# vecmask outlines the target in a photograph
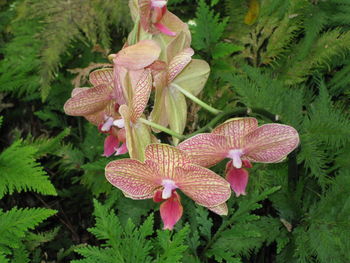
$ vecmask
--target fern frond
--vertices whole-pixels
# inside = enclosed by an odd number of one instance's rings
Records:
[[[219,40],[222,36],[228,21],[227,17],[220,21],[219,14],[215,14],[205,2],[204,0],[199,0],[199,2],[196,13],[196,25],[192,27],[193,32],[193,36],[192,43],[193,47],[198,50],[203,50],[210,54],[211,54],[215,45]]]
[[[157,238],[157,243],[160,248],[160,251],[158,251],[157,262],[168,263],[180,263],[183,256],[184,251],[188,248],[184,245],[184,241],[189,231],[189,226],[187,225],[178,232],[172,235],[171,231],[164,231],[158,230],[157,233],[158,237]]]
[[[0,165],[1,169],[0,182],[0,199],[6,194],[11,194],[15,191],[19,192],[24,191],[34,191],[46,195],[57,195],[56,191],[42,167],[34,160],[37,153],[37,148],[30,146],[23,146],[21,141],[16,141],[8,148],[3,151],[0,155]]]
[[[49,217],[55,214],[57,211],[49,209],[39,208],[29,208],[21,209],[13,208],[9,211],[5,212],[0,210],[0,244],[12,248],[19,248],[22,241],[28,230],[32,229],[40,223]]]

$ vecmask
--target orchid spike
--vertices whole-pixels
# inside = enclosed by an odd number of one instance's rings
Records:
[[[245,194],[245,190],[248,180],[248,173],[244,168],[251,168],[250,162],[269,163],[281,162],[286,156],[298,146],[299,142],[299,137],[298,133],[293,127],[280,124],[266,124],[259,127],[256,119],[248,117],[246,118],[237,118],[229,120],[215,128],[211,133],[207,133],[199,134],[179,144],[178,148],[186,152],[191,158],[194,163],[207,167],[210,167],[227,158],[231,159],[230,166],[227,170],[226,176],[237,196],[241,194]]]
[[[161,215],[164,225],[164,229],[171,229],[181,217],[183,210],[177,190],[178,189],[198,204],[206,207],[220,214],[225,214],[225,202],[230,196],[230,186],[225,180],[210,170],[193,164],[187,154],[177,148],[163,144],[151,144],[147,146],[145,153],[145,161],[141,162],[137,160],[129,159],[124,159],[111,162],[107,165],[105,171],[107,180],[113,185],[123,191],[126,196],[133,199],[148,199],[152,198],[156,202],[163,202],[160,207]]]

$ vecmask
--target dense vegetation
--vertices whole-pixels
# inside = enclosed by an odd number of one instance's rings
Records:
[[[90,71],[109,63],[107,56],[120,50],[133,27],[127,0],[2,0],[0,4],[0,121],[1,128],[0,179],[0,262],[238,262],[308,262],[335,263],[350,262],[350,121],[349,117],[350,79],[350,0],[210,0],[168,0],[168,9],[190,25],[194,57],[204,59],[210,64],[211,72],[208,82],[199,98],[226,113],[216,118],[189,100],[188,120],[184,135],[191,134],[203,127],[209,130],[225,119],[240,116],[253,116],[263,123],[276,122],[293,126],[300,133],[301,145],[287,157],[286,161],[276,164],[257,164],[251,169],[247,195],[229,199],[229,216],[221,217],[183,197],[184,215],[173,231],[163,230],[158,210],[159,206],[151,201],[137,201],[129,199],[105,180],[104,170],[107,162],[128,156],[102,157],[104,135],[84,119],[65,115],[63,106],[74,87],[89,86],[87,78]],[[220,163],[212,169],[220,175],[224,175],[225,163]],[[170,141],[167,134],[162,133],[157,137],[166,142]]]

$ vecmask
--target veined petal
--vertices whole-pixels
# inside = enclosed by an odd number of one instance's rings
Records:
[[[187,48],[177,55],[170,61],[168,71],[168,84],[170,84],[177,76],[191,61],[191,57],[193,56],[194,52],[192,48]]]
[[[165,92],[165,103],[167,116],[170,128],[172,130],[178,133],[183,134],[186,125],[187,115],[187,104],[184,95],[175,88],[173,87],[169,87]],[[179,141],[178,139],[173,137],[173,141],[174,145],[177,145]]]
[[[201,92],[205,85],[210,73],[210,67],[208,63],[203,60],[196,59],[192,59],[192,60],[184,69],[181,73],[177,75],[173,82],[174,83],[180,86],[190,92],[194,95],[196,96],[197,95]]]
[[[84,88],[74,88],[71,93],[71,97],[73,97],[83,91],[89,90],[91,88],[82,87]]]
[[[188,48],[190,48],[191,42],[191,35],[189,32],[187,25],[182,27],[182,31],[180,29],[176,36],[177,37],[172,37],[170,42],[166,44],[168,45],[164,47],[164,59],[161,54],[161,56],[164,61],[169,64],[170,62],[173,58],[184,50]]]
[[[220,135],[216,134],[206,133],[202,133],[204,134],[199,134],[184,141],[180,143],[177,147],[182,150],[186,152],[190,157],[193,163],[203,166],[208,167],[212,166],[216,164],[226,158],[230,148],[228,144],[227,136]]]
[[[229,183],[224,179],[212,171],[206,168],[195,165],[186,165],[188,166],[176,167],[176,177],[172,180],[174,180],[177,186],[181,191],[200,205],[208,207],[212,207],[217,206],[225,202],[230,198],[231,192]]]
[[[136,160],[128,159],[123,159],[110,162],[105,169],[105,174],[108,181],[114,186],[118,188],[124,192],[127,196],[133,199],[145,199],[152,198],[155,190],[161,186],[157,182],[157,176],[156,171],[154,171],[147,165]]]
[[[268,163],[279,162],[298,146],[299,142],[299,136],[297,131],[292,127],[287,125],[277,124],[265,124],[256,129],[247,135],[243,138],[244,148],[243,148],[245,157],[251,161],[263,163]]]
[[[115,153],[117,148],[118,148],[119,144],[119,140],[114,136],[112,135],[110,135],[106,137],[104,143],[104,152],[103,156],[108,157]]]
[[[215,213],[219,215],[227,215],[228,213],[228,208],[226,202],[217,206],[211,207],[206,207],[210,210]]]
[[[163,202],[160,206],[160,212],[162,220],[164,224],[163,230],[167,229],[172,230],[174,226],[179,220],[182,216],[183,212],[183,208],[180,201],[180,196],[175,192],[173,192],[172,197]]]
[[[238,198],[241,195],[246,195],[246,187],[248,183],[249,175],[247,170],[243,168],[238,168],[233,167],[232,162],[233,161],[231,161],[227,163],[226,168],[226,179],[230,184],[232,189],[235,193]]]
[[[163,144],[151,144],[146,147],[145,155],[146,161],[152,161],[158,166],[159,170],[159,174],[164,178],[173,179],[175,175],[175,168],[178,166],[183,166],[190,163],[190,160],[186,154],[182,151],[176,148],[169,145]]]
[[[105,85],[100,85],[80,92],[66,102],[64,106],[64,110],[67,115],[78,116],[90,115],[102,110],[108,103],[111,99],[112,90],[109,86]]]
[[[152,77],[151,70],[149,69],[145,69],[143,73],[134,90],[134,93],[131,105],[131,115],[130,117],[132,122],[136,122],[138,118],[142,115],[144,110],[146,107],[151,93],[152,85]]]
[[[228,136],[230,136],[229,140],[231,148],[236,148],[238,149],[242,147],[242,141],[244,136],[258,128],[258,121],[254,118],[248,117],[244,117],[246,118],[236,118],[230,119],[215,128],[212,132],[212,133],[217,134]]]
[[[157,43],[152,40],[142,40],[136,44],[125,48],[120,51],[117,55],[118,56],[114,59],[114,63],[120,66],[122,66],[130,70],[139,70],[148,66],[158,59],[160,54],[161,50]]]
[[[101,84],[109,84],[113,82],[113,68],[106,68],[102,69],[99,69],[94,71],[89,74],[89,79],[90,83],[94,86],[97,86]]]

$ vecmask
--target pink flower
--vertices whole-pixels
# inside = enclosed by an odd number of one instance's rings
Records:
[[[174,147],[163,144],[151,144],[147,146],[145,153],[145,161],[141,162],[137,160],[129,159],[116,160],[109,163],[106,167],[105,171],[107,180],[113,185],[123,191],[126,196],[133,199],[148,199],[152,198],[156,202],[162,202],[160,209],[161,217],[164,224],[164,229],[172,229],[176,222],[181,218],[183,209],[178,195],[176,189],[180,190],[186,195],[197,203],[221,215],[227,214],[226,200],[230,197],[230,186],[225,180],[210,170],[191,163],[189,157],[182,151]]]
[[[245,194],[245,190],[248,180],[248,172],[243,168],[251,168],[250,162],[271,163],[282,162],[286,156],[298,146],[299,142],[299,137],[298,133],[293,127],[280,124],[266,124],[259,127],[256,118],[236,118],[229,120],[215,128],[211,133],[199,134],[179,144],[178,148],[186,152],[191,158],[193,162],[201,166],[210,167],[227,158],[231,159],[226,170],[226,177],[237,196]]]
[[[149,33],[154,34],[160,32],[166,35],[171,36],[175,36],[176,32],[173,31],[166,26],[162,21],[164,15],[168,12],[166,7],[167,1],[165,0],[139,0],[140,18],[141,25],[144,30]]]

